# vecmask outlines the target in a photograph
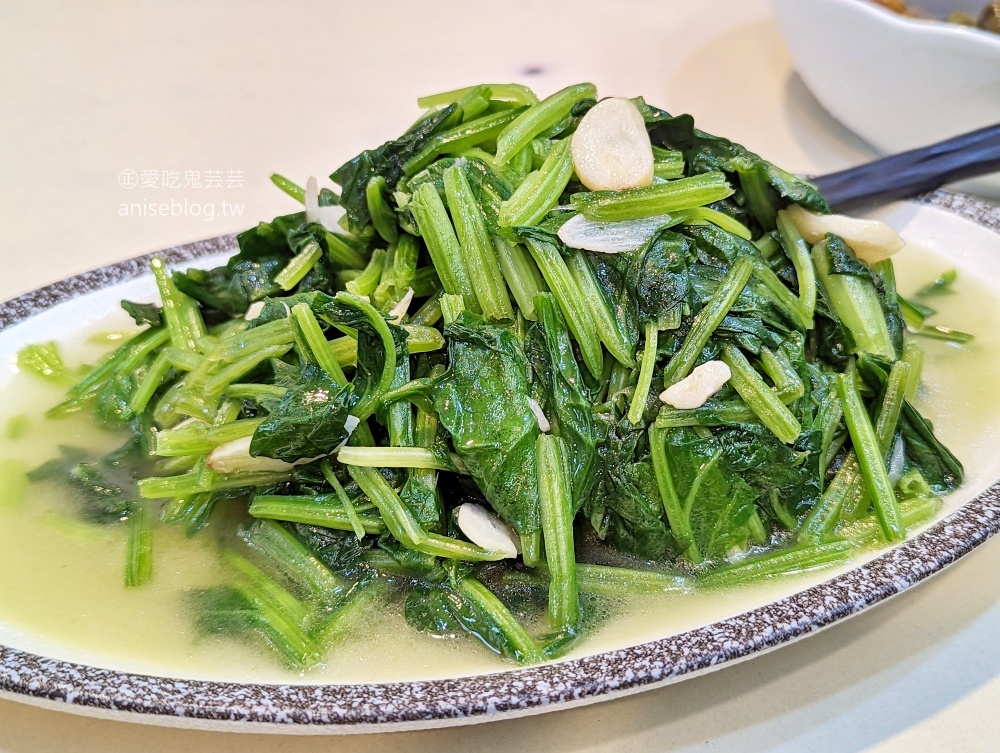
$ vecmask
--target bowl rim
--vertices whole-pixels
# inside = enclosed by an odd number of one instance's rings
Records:
[[[905,16],[879,4],[871,0],[829,0],[842,5],[851,5],[865,8],[864,12],[871,14],[873,18],[877,17],[904,30],[936,35],[941,38],[954,39],[966,38],[976,40],[975,44],[982,44],[991,49],[1000,50],[1000,34],[981,29],[951,22],[944,19]],[[963,40],[963,44],[970,43]]]
[[[127,672],[54,659],[0,644],[0,697],[88,715],[155,724],[253,732],[346,733],[402,730],[515,717],[579,705],[671,683],[757,655],[813,633],[871,607],[936,574],[1000,531],[1000,483],[999,479],[975,498],[919,533],[868,562],[810,588],[736,616],[672,636],[585,657],[480,675],[434,680],[363,684],[272,684],[180,679]],[[0,304],[0,330],[84,293],[130,280],[144,274],[153,255],[176,263],[233,250],[236,238],[229,235],[177,247],[89,271]],[[938,191],[917,200],[965,218],[1000,235],[1000,206],[962,194]]]

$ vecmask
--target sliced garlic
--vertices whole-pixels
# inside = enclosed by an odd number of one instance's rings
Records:
[[[582,119],[572,137],[571,150],[574,169],[579,180],[590,190],[620,190],[651,185],[654,173],[654,160],[650,140],[641,114],[635,104],[625,98],[609,98],[595,105]]]
[[[885,259],[894,254],[904,247],[905,241],[890,227],[884,223],[874,220],[866,220],[837,214],[825,215],[815,213],[793,204],[785,210],[805,240],[811,244],[819,242],[828,232],[840,237],[853,249],[859,259],[869,265]]]
[[[352,415],[348,415],[345,420],[344,425],[346,436],[339,445],[334,448],[332,452],[335,453],[339,451],[347,445],[354,431],[361,422],[357,416]]]
[[[221,474],[250,471],[275,472],[287,471],[293,469],[293,464],[281,460],[264,457],[255,457],[250,455],[249,450],[252,437],[244,437],[218,446],[211,451],[206,458],[206,463],[211,470]]]
[[[515,558],[520,551],[518,538],[511,528],[481,505],[473,503],[465,503],[456,508],[456,520],[461,531],[475,544],[487,550],[500,552],[504,554],[506,558]]]
[[[551,425],[538,402],[532,398],[528,399],[529,406],[536,419],[540,431],[546,433],[550,431]]]
[[[558,236],[567,247],[603,253],[615,254],[635,251],[645,246],[661,228],[669,225],[672,217],[668,214],[639,219],[614,222],[598,222],[588,219],[581,214],[575,216],[563,224],[558,231]]]
[[[407,313],[414,296],[414,289],[410,287],[399,302],[390,310],[389,315],[393,324],[400,325]]]
[[[705,363],[693,369],[690,375],[669,387],[659,395],[661,401],[679,409],[694,409],[702,406],[713,395],[720,390],[731,377],[731,371],[728,365],[721,361],[713,360]]]
[[[905,450],[905,442],[900,434],[893,444],[888,465],[888,469],[890,481],[894,487],[898,483],[904,472],[906,459]]]
[[[264,301],[257,301],[250,304],[245,313],[243,318],[247,321],[251,321],[259,317],[263,310],[265,305]]]
[[[339,230],[339,221],[346,211],[340,206],[320,206],[318,182],[315,177],[310,177],[307,182],[304,199],[306,220],[310,222],[318,223],[331,232]]]

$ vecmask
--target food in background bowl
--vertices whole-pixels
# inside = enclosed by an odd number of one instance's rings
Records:
[[[1000,33],[1000,2],[992,0],[987,3],[978,14],[972,13],[967,10],[952,10],[943,20],[953,23],[977,28],[996,33]],[[879,5],[906,16],[925,19],[933,17],[918,9],[908,4],[903,0],[871,0]]]

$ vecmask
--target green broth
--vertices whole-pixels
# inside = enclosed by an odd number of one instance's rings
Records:
[[[29,486],[19,505],[0,509],[0,642],[51,655],[115,668],[185,677],[259,681],[362,682],[444,677],[494,671],[507,665],[472,640],[446,641],[421,635],[407,626],[397,605],[378,610],[358,633],[334,648],[324,665],[299,676],[287,671],[264,647],[197,634],[186,603],[191,589],[224,583],[227,576],[218,556],[219,541],[233,536],[232,519],[241,513],[242,502],[223,501],[231,510],[217,510],[208,528],[190,539],[177,527],[156,525],[153,581],[145,587],[124,588],[125,525],[85,525],[74,518],[74,502],[46,483]],[[961,501],[990,481],[1000,408],[992,377],[1000,371],[1000,314],[995,293],[961,272],[953,294],[933,299],[939,314],[933,321],[974,333],[976,340],[964,346],[920,338],[925,354],[924,374],[917,402],[942,439],[966,465],[970,481],[952,499]],[[827,571],[741,589],[671,594],[610,604],[616,613],[601,622],[569,658],[664,636],[724,618],[830,577]],[[60,444],[105,451],[117,446],[122,437],[94,427],[87,416],[47,421],[40,414],[61,399],[62,391],[29,375],[14,375],[6,381],[0,428],[19,415],[13,434],[0,433],[0,459],[19,460],[30,468],[56,455]],[[911,246],[896,267],[901,292],[913,292],[948,266],[939,258]],[[68,360],[93,357],[99,352],[94,345],[89,352],[67,352]]]

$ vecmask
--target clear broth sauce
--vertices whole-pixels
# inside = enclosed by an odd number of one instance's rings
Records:
[[[473,640],[438,640],[408,628],[399,610],[381,609],[364,626],[332,650],[324,665],[298,676],[288,670],[266,649],[255,644],[198,635],[186,603],[190,590],[225,582],[227,576],[218,558],[219,536],[231,535],[215,521],[190,540],[174,526],[157,526],[154,533],[154,574],[151,584],[128,590],[123,583],[125,529],[118,525],[97,526],[74,522],[74,504],[50,484],[31,485],[20,505],[0,510],[0,643],[59,658],[130,671],[190,678],[263,682],[377,682],[448,677],[496,671],[509,666]],[[1000,407],[994,380],[1000,369],[1000,294],[961,273],[952,293],[929,302],[940,312],[933,321],[971,332],[977,339],[964,346],[921,338],[926,357],[917,407],[933,422],[938,435],[966,465],[968,483],[948,501],[947,509],[970,498],[993,479]],[[601,623],[568,658],[641,643],[727,618],[827,579],[835,572],[826,571],[740,589],[636,598],[618,605],[618,612]],[[0,376],[4,399],[0,409],[0,459],[17,459],[31,468],[57,455],[60,444],[110,452],[122,437],[94,427],[87,416],[47,421],[41,414],[61,399],[63,391],[29,375]],[[911,293],[950,265],[944,260],[910,245],[896,264],[900,292]],[[66,348],[67,359],[94,360],[101,352],[97,346]],[[26,415],[26,429],[15,439],[2,432],[10,418]],[[855,564],[878,553],[861,556]]]

